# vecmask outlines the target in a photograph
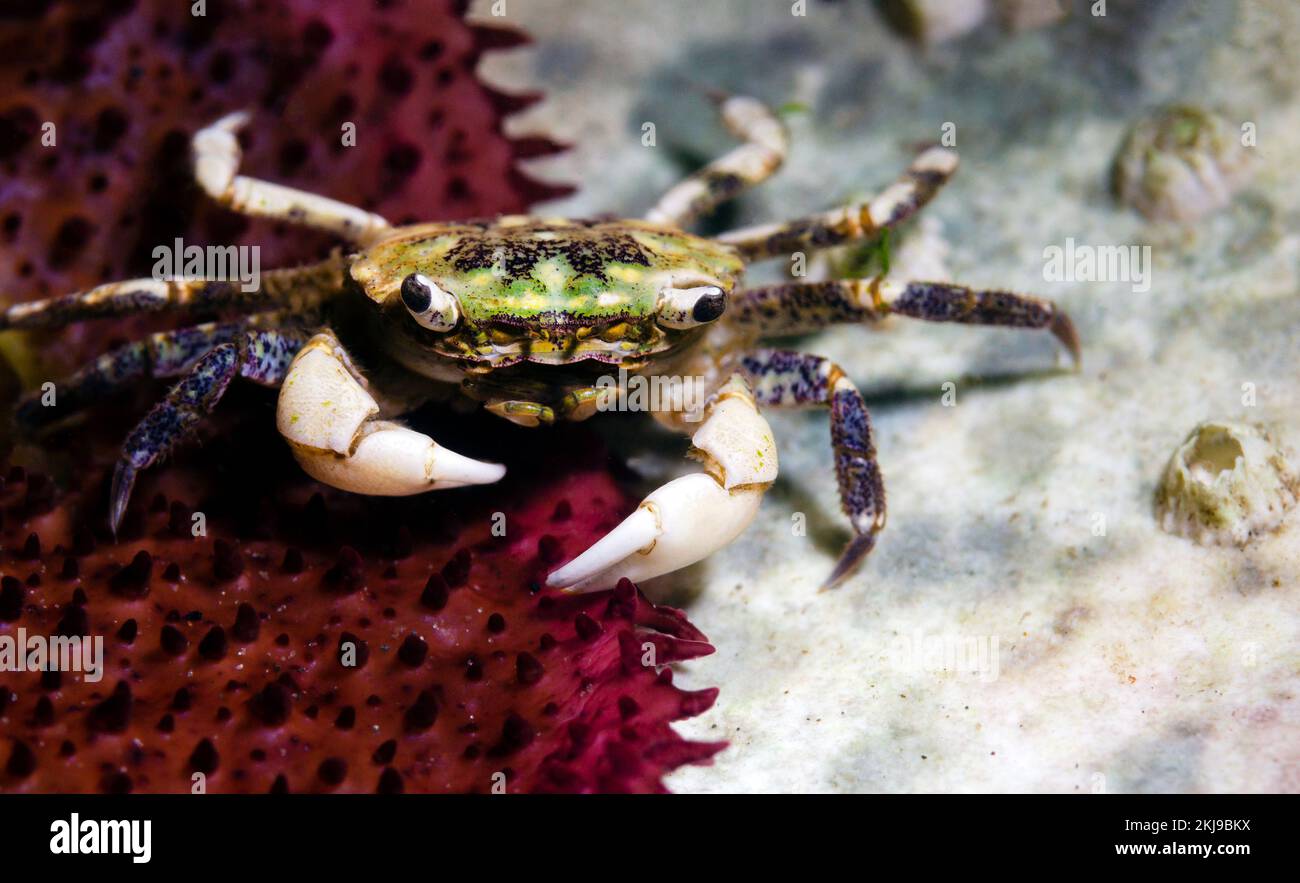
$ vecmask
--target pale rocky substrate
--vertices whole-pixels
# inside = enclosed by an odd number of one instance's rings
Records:
[[[643,211],[681,171],[670,147],[703,159],[730,146],[706,104],[671,77],[809,105],[814,112],[791,117],[795,148],[781,175],[744,199],[730,220],[747,224],[821,208],[890,180],[906,162],[912,142],[935,139],[944,120],[957,122],[963,169],[928,210],[941,217],[954,279],[1039,293],[1066,305],[1078,325],[1086,359],[1081,375],[1042,371],[1064,361],[1046,335],[896,322],[888,329],[838,328],[801,343],[840,362],[869,395],[889,492],[890,525],[865,568],[836,594],[815,593],[843,539],[823,413],[774,415],[783,476],[747,535],[708,562],[645,589],[685,608],[719,650],[679,672],[682,684],[723,688],[713,711],[679,726],[691,738],[732,740],[713,767],[680,769],[668,782],[677,791],[1300,791],[1300,587],[1300,524],[1245,547],[1201,547],[1158,529],[1152,494],[1171,451],[1206,417],[1270,422],[1300,442],[1299,184],[1294,159],[1300,152],[1300,12],[1289,2],[1142,3],[1140,17],[1114,2],[1106,21],[1081,19],[1014,37],[989,26],[948,46],[921,52],[887,31],[867,4],[809,4],[805,19],[740,0],[719,3],[511,0],[507,19],[531,32],[538,44],[486,62],[483,73],[504,86],[545,89],[549,97],[511,130],[541,129],[575,144],[573,152],[535,167],[550,178],[581,182],[578,195],[548,207],[565,214]],[[1259,126],[1259,173],[1230,208],[1187,229],[1154,226],[1115,203],[1106,190],[1110,161],[1130,121],[1154,105],[1193,100]],[[1084,244],[1151,244],[1156,271],[1150,292],[1134,293],[1128,283],[1045,283],[1042,250],[1070,238]],[[995,681],[892,664],[896,640],[914,635],[998,638],[1000,670]],[[608,418],[612,436],[651,481],[679,467],[636,438],[643,424]],[[939,405],[941,383],[958,382],[957,407]],[[641,123],[655,121],[659,148],[641,146]],[[809,537],[791,535],[793,512],[807,513]],[[1242,383],[1256,384],[1257,406],[1242,407]],[[1106,536],[1093,535],[1095,514],[1106,516]]]

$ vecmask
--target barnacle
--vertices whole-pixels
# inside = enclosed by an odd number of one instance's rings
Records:
[[[928,45],[944,43],[961,37],[979,27],[988,16],[991,6],[1004,29],[1014,32],[1030,30],[1055,24],[1068,14],[1068,7],[1059,0],[881,0],[881,9],[887,20],[896,30],[909,38]]]
[[[1250,149],[1242,144],[1242,133],[1221,116],[1197,107],[1175,106],[1162,109],[1135,124],[1128,134],[1115,160],[1111,182],[1118,199],[1153,220],[1192,221],[1225,207],[1236,192],[1251,176],[1253,161]]]
[[[882,10],[889,21],[899,32],[922,43],[935,44],[946,42],[962,35],[978,27],[988,14],[988,0],[886,0],[882,4]]]
[[[1300,480],[1272,436],[1263,428],[1249,424],[1212,420],[1198,425],[1171,457],[1156,494],[1157,515],[1163,529],[1207,544],[1235,544],[1241,547],[1260,534],[1277,529],[1288,510],[1295,505],[1300,488]]]

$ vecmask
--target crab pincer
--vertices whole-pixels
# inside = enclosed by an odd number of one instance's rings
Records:
[[[778,462],[775,442],[768,424],[759,412],[746,382],[740,375],[733,375],[706,406],[705,419],[692,438],[693,455],[703,463],[704,471],[672,480],[648,495],[631,515],[586,551],[548,576],[547,585],[580,592],[612,586],[624,577],[636,582],[686,567],[724,547],[749,526],[757,512],[763,495],[777,476]]]
[[[395,422],[379,419],[381,409],[334,334],[323,331],[312,338],[295,357],[283,381],[277,407],[277,425],[303,470],[318,480],[344,490],[375,496],[402,496],[437,490],[497,482],[505,473],[504,466],[468,458],[436,443],[431,437]]]

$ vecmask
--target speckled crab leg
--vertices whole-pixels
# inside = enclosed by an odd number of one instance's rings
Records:
[[[238,112],[222,118],[196,134],[192,140],[195,177],[206,192],[223,205],[241,214],[266,217],[324,230],[361,245],[372,243],[391,229],[389,222],[381,216],[342,202],[281,185],[236,174],[241,160],[241,152],[236,134],[249,120],[248,113]]]
[[[754,386],[755,396],[759,403],[778,407],[827,406],[831,409],[831,438],[842,508],[849,519],[855,534],[824,584],[823,589],[835,587],[853,573],[874,546],[877,533],[885,527],[886,505],[884,485],[878,464],[869,415],[864,400],[854,384],[836,364],[823,357],[784,350],[762,349],[742,356],[741,364]]]
[[[646,215],[646,220],[656,223],[683,227],[721,203],[768,178],[780,167],[788,152],[788,133],[779,118],[762,102],[746,96],[732,96],[719,99],[720,112],[725,126],[737,138],[745,142],[671,188]]]
[[[405,496],[435,490],[496,482],[506,473],[502,465],[473,460],[437,444],[431,437],[397,423],[379,419],[381,408],[369,391],[367,382],[333,333],[326,330],[315,335],[298,353],[283,380],[277,406],[277,429],[290,445],[296,460],[314,479],[346,491],[377,496]]]
[[[339,292],[344,282],[345,266],[341,255],[335,254],[325,261],[307,266],[267,271],[260,274],[260,283],[255,291],[243,291],[238,282],[183,278],[162,279],[144,278],[107,283],[85,291],[48,299],[14,305],[0,312],[0,329],[48,329],[93,319],[166,311],[194,311],[202,309],[264,309],[281,306],[300,312]]]
[[[193,431],[203,416],[212,410],[220,400],[234,377],[240,376],[266,386],[275,386],[282,381],[295,353],[304,343],[306,335],[297,329],[257,329],[243,331],[233,341],[219,344],[195,362],[188,372],[131,432],[125,442],[113,475],[110,504],[110,527],[116,532],[125,511],[138,473],[157,462]]]
[[[874,321],[893,314],[929,321],[1047,330],[1064,345],[1076,363],[1080,360],[1079,339],[1069,315],[1048,300],[997,290],[983,290],[947,283],[893,280],[878,277],[863,279],[781,284],[745,289],[733,295],[729,321],[753,330],[761,336],[777,336],[811,332],[832,324]]]
[[[932,147],[917,155],[903,176],[875,197],[826,212],[796,220],[741,229],[721,234],[716,240],[736,247],[745,261],[750,261],[831,247],[847,242],[872,237],[907,220],[927,203],[956,170],[958,158],[954,151],[940,147]]]
[[[746,381],[737,373],[706,404],[703,422],[692,437],[692,455],[701,461],[705,471],[674,479],[648,495],[632,514],[590,548],[549,575],[546,584],[578,593],[615,585],[623,577],[636,582],[674,571],[706,558],[735,539],[752,522],[764,494],[778,474],[777,452],[771,430],[759,411]]]
[[[309,316],[290,317],[280,312],[265,312],[226,322],[212,322],[155,334],[124,345],[97,358],[57,385],[53,404],[46,405],[43,391],[34,391],[20,402],[15,412],[18,423],[28,429],[35,429],[68,417],[147,377],[164,378],[182,375],[200,358],[217,346],[236,341],[244,332],[257,328],[274,328],[311,321]]]

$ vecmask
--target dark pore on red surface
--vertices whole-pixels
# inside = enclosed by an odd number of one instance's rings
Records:
[[[0,791],[189,791],[199,772],[208,791],[656,791],[674,766],[708,760],[722,745],[684,741],[668,724],[706,709],[716,691],[682,692],[662,665],[713,651],[679,612],[650,605],[633,587],[572,599],[538,589],[545,571],[585,548],[626,514],[631,504],[596,437],[580,429],[529,432],[484,415],[421,414],[421,426],[458,451],[508,464],[502,484],[401,500],[359,498],[327,490],[303,477],[274,431],[273,392],[234,387],[194,445],[141,480],[117,543],[106,532],[107,477],[117,444],[165,387],[154,383],[36,445],[19,443],[11,456],[30,468],[0,468],[0,637],[86,634],[103,637],[107,670],[96,684],[76,672],[0,672]],[[562,190],[522,175],[516,161],[559,149],[543,136],[513,141],[502,134],[502,119],[538,97],[502,95],[475,76],[481,52],[523,42],[517,31],[467,25],[461,2],[223,1],[194,18],[190,3],[167,0],[26,0],[0,8],[0,298],[7,302],[64,293],[111,279],[150,274],[152,248],[183,235],[187,244],[233,243],[262,245],[261,269],[315,259],[333,244],[323,237],[233,215],[206,202],[189,176],[188,139],[202,125],[232,110],[252,108],[243,172],[364,205],[396,222],[513,213]],[[86,325],[33,339],[24,357],[48,377],[159,321]],[[342,147],[342,126],[356,123],[356,147]],[[45,121],[54,122],[55,146],[40,142]],[[344,666],[340,648],[355,651],[356,666]],[[207,534],[193,535],[198,512]]]

